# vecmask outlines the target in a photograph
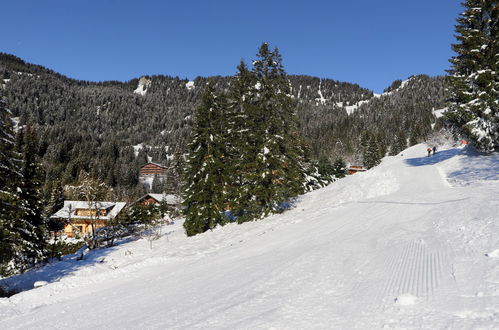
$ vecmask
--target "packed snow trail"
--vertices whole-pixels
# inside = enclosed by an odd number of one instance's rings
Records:
[[[153,250],[148,250],[148,242],[140,240],[99,251],[79,264],[72,259],[18,278],[21,283],[30,277],[51,278],[52,284],[0,300],[1,329],[97,329],[233,329],[416,328],[439,329],[499,328],[499,156],[468,155],[468,149],[453,148],[441,151],[431,157],[425,157],[426,146],[418,145],[404,151],[402,155],[385,158],[381,165],[367,172],[347,177],[325,188],[303,196],[295,209],[257,222],[227,226],[190,238],[185,237],[180,223],[165,228],[166,235],[156,242]],[[57,267],[73,267],[71,274]]]

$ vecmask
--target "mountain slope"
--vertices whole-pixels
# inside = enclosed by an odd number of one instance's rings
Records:
[[[21,126],[31,122],[37,127],[40,139],[38,153],[46,170],[46,183],[61,179],[65,185],[75,183],[82,170],[115,188],[116,198],[134,200],[138,192],[132,189],[138,188],[138,168],[149,159],[168,165],[175,150],[185,151],[185,146],[189,142],[194,114],[207,79],[199,76],[192,81],[160,75],[122,82],[91,82],[72,79],[40,66],[27,63],[12,55],[0,53],[0,94],[4,95],[16,121]],[[432,112],[432,108],[438,109],[444,106],[444,77],[415,76],[389,92],[377,97],[370,91],[356,84],[301,75],[288,75],[289,80],[299,119],[301,133],[310,147],[310,158],[316,159],[321,155],[334,159],[340,156],[353,162],[362,162],[361,135],[368,130],[378,136],[384,150],[392,146],[397,138],[410,139],[412,144],[421,142],[429,134],[436,119]],[[228,90],[232,77],[211,77],[219,90]]]
[[[180,223],[164,227],[164,236],[150,249],[146,239],[125,243],[114,248],[93,252],[80,264],[69,257],[62,262],[18,277],[19,285],[32,283],[35,278],[53,282],[43,287],[0,300],[0,313],[3,328],[165,328],[174,329],[211,328],[215,329],[270,328],[314,329],[335,328],[495,328],[499,327],[499,227],[496,219],[499,206],[499,155],[479,156],[467,148],[444,148],[432,157],[425,157],[426,145],[417,145],[396,156],[385,158],[381,165],[370,171],[345,178],[323,189],[304,195],[293,210],[256,222],[227,226],[190,238],[185,237]]]

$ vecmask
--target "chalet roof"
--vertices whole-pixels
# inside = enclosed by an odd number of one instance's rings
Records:
[[[68,219],[70,214],[71,219],[88,219],[88,216],[76,216],[75,213],[77,209],[93,209],[106,210],[111,209],[109,213],[105,216],[99,216],[99,220],[109,220],[115,217],[125,206],[127,202],[116,202],[96,201],[94,205],[89,205],[88,201],[64,201],[64,206],[50,217],[53,218],[59,218]]]
[[[137,200],[141,201],[149,196],[161,203],[164,199],[165,200],[167,204],[172,204],[172,205],[176,204],[180,204],[182,201],[180,197],[175,195],[169,194],[160,194],[148,193]]]
[[[167,169],[168,169],[168,167],[161,164],[156,163],[152,162],[149,162],[141,166],[142,169],[143,167],[150,164],[155,165],[162,168]]]
[[[361,170],[359,171],[366,170],[366,168],[360,165],[352,165],[347,169],[357,170]]]

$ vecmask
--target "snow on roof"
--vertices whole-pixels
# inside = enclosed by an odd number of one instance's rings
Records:
[[[141,166],[141,168],[149,164],[152,164],[166,169],[168,168],[167,166],[152,162],[149,162]]]
[[[149,196],[153,198],[159,202],[161,202],[164,200],[165,200],[167,204],[177,204],[181,203],[181,199],[178,196],[170,194],[158,194],[151,193],[147,194],[140,199],[141,200],[147,196]]]
[[[51,218],[69,218],[69,215],[73,219],[85,219],[89,216],[76,216],[75,213],[77,209],[96,209],[105,210],[110,209],[110,212],[105,216],[99,216],[99,220],[108,220],[113,218],[126,206],[126,202],[117,202],[97,201],[92,205],[86,201],[64,201],[64,206],[58,211],[51,216]]]

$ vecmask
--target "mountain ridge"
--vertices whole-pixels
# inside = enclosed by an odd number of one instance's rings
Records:
[[[1,53],[0,58],[0,81],[7,103],[20,126],[30,122],[39,130],[39,155],[45,165],[48,181],[60,179],[68,184],[77,180],[79,173],[83,170],[115,187],[130,188],[138,184],[136,179],[139,166],[151,159],[156,162],[168,164],[175,149],[184,150],[189,140],[194,115],[207,77],[198,77],[192,80],[162,75],[143,76],[124,82],[115,81],[93,82],[72,79],[39,65],[30,64],[15,56]],[[444,78],[421,75],[410,78],[403,88],[394,90],[388,95],[375,96],[373,92],[356,84],[302,75],[288,75],[299,121],[301,134],[309,146],[308,154],[312,160],[324,156],[332,160],[341,157],[350,162],[362,162],[362,135],[367,131],[378,138],[382,153],[392,150],[397,136],[403,134],[412,144],[423,141],[431,132],[436,120],[431,109],[443,108],[444,102]],[[232,77],[215,76],[210,78],[218,90],[227,90]],[[135,93],[142,77],[150,82],[144,95]],[[152,146],[135,155],[133,147],[140,144]],[[348,107],[356,106],[355,111],[347,111]]]

